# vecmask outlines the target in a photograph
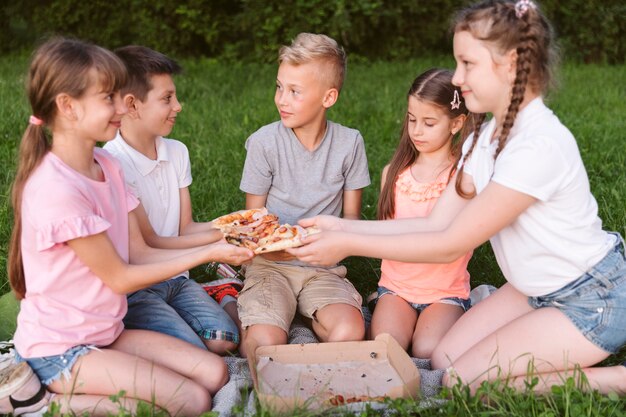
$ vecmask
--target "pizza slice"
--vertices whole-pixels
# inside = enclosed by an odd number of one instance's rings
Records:
[[[281,225],[277,216],[268,213],[266,208],[242,210],[219,217],[213,221],[213,225],[223,233],[227,242],[239,246],[245,247],[252,250],[257,254],[266,253],[283,250],[289,248],[301,246],[303,237],[320,231],[313,227],[305,229],[299,226],[294,226],[287,224]]]
[[[223,232],[229,232],[238,228],[244,230],[248,228],[253,228],[264,221],[267,221],[268,211],[264,206],[263,208],[244,210],[237,211],[217,218],[212,221],[213,226]],[[276,221],[279,219],[272,215],[272,216]]]
[[[302,240],[307,236],[320,232],[320,230],[314,227],[304,228],[297,225],[293,226],[288,224],[284,224],[276,228],[273,233],[263,238],[259,242],[259,247],[253,251],[257,254],[272,252],[297,247],[303,245]]]

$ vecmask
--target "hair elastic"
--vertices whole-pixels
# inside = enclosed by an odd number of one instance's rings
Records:
[[[522,18],[527,12],[530,8],[535,9],[536,9],[536,7],[535,3],[531,0],[518,0],[515,4],[515,9],[516,17],[518,18]]]
[[[457,89],[455,89],[454,92],[453,100],[451,102],[451,110],[458,109],[460,108],[461,102],[459,93]]]
[[[29,119],[29,123],[33,125],[40,126],[44,124],[43,120],[33,115],[30,115]]]

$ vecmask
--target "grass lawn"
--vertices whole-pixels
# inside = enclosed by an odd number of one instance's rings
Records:
[[[225,213],[243,208],[245,198],[238,188],[245,156],[244,142],[248,136],[260,127],[278,119],[273,102],[275,65],[224,64],[211,60],[182,61],[186,71],[175,80],[184,109],[171,136],[186,143],[190,151],[194,181],[190,187],[195,219],[204,222]],[[618,67],[566,64],[560,71],[560,88],[548,98],[548,104],[577,138],[605,229],[626,234],[626,141],[626,103],[626,67]],[[365,139],[372,184],[364,191],[363,217],[374,219],[382,167],[388,162],[395,147],[406,108],[406,92],[415,76],[431,66],[453,66],[450,58],[424,58],[400,63],[349,63],[347,80],[339,101],[329,113],[331,120],[360,130]],[[0,57],[0,178],[0,295],[9,291],[6,272],[6,259],[12,220],[9,199],[9,189],[15,170],[16,150],[30,113],[24,93],[23,80],[27,65],[26,56]],[[613,398],[583,394],[566,385],[549,400],[505,392],[497,404],[485,405],[461,392],[440,411],[418,409],[410,404],[399,405],[404,415],[448,415],[604,415],[626,415],[624,402]],[[469,266],[472,277],[472,286],[487,283],[499,286],[504,280],[496,264],[490,246],[486,244],[475,252]],[[375,289],[380,265],[378,260],[351,257],[346,262],[351,280],[364,296]],[[607,360],[606,365],[626,360],[626,349]]]

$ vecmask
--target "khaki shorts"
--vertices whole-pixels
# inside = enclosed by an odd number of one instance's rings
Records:
[[[266,324],[278,326],[287,333],[297,311],[303,316],[314,319],[316,311],[328,305],[335,304],[347,304],[353,306],[361,312],[362,298],[353,285],[345,277],[347,269],[343,266],[328,269],[309,266],[303,266],[284,264],[268,261],[260,257],[256,257],[251,264],[246,267],[244,286],[238,297],[238,312],[243,328],[258,324]]]

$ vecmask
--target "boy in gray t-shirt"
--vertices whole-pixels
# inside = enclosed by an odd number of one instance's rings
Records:
[[[328,214],[356,219],[360,217],[362,191],[370,182],[363,140],[359,132],[326,120],[326,111],[336,102],[344,79],[346,64],[345,52],[334,40],[324,35],[300,33],[290,46],[285,46],[280,49],[275,101],[281,120],[263,127],[249,137],[246,143],[247,155],[240,187],[246,194],[246,209],[267,206],[270,213],[278,215],[281,223],[295,224],[299,219],[320,214]],[[361,310],[361,296],[346,278],[346,267],[338,266],[328,269],[310,266],[294,260],[292,256],[283,251],[257,256],[246,269],[245,285],[238,299],[238,309],[244,333],[240,351],[244,357],[259,345],[286,344],[289,327],[297,311],[311,321],[312,329],[322,341],[363,340],[365,328]]]

